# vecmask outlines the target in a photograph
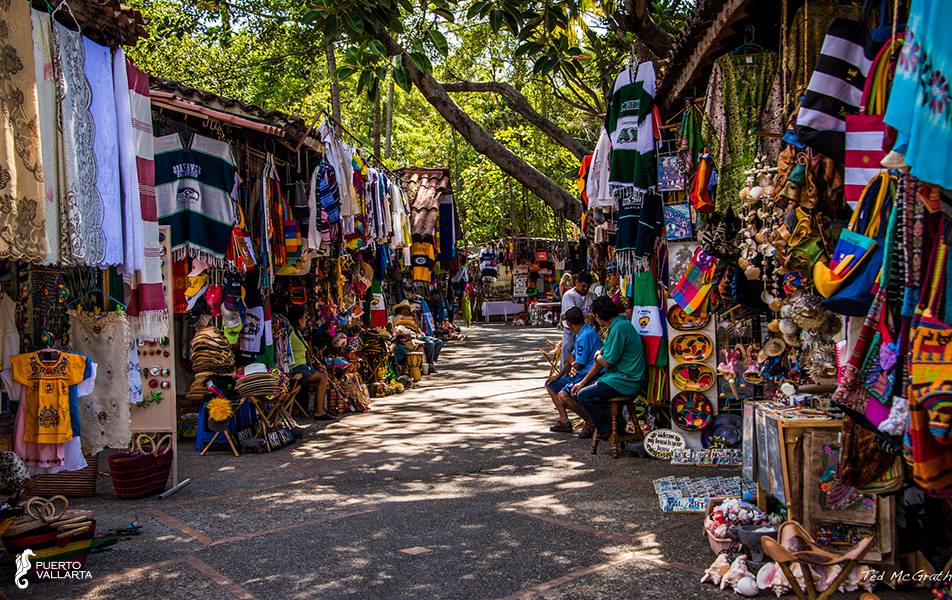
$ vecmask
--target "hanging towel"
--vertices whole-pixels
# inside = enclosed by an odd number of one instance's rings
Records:
[[[98,254],[89,257],[101,267],[120,265],[123,259],[122,212],[120,193],[118,135],[111,54],[108,48],[83,37],[85,56],[83,68],[92,93],[90,108],[93,122],[93,151],[96,163],[95,196],[90,202],[98,202],[97,212],[98,218],[91,221],[90,226],[99,228],[104,244]]]
[[[0,53],[3,57],[0,78],[0,172],[0,258],[41,262],[46,256],[45,203],[38,120],[37,87],[29,3],[0,0],[0,26],[4,33],[0,38]]]
[[[144,265],[144,244],[134,131],[131,110],[131,101],[126,61],[122,48],[116,51],[113,61],[113,78],[114,92],[113,96],[117,120],[119,171],[120,176],[124,255],[120,271],[125,275],[124,279],[129,280],[136,271],[140,271]]]
[[[51,16],[46,12],[33,9],[31,13],[33,32],[33,46],[39,115],[40,143],[44,173],[45,205],[46,257],[42,264],[53,265],[59,261],[60,253],[59,196],[57,173],[59,169],[56,137],[57,133],[57,107],[55,79],[53,74]]]
[[[156,204],[154,158],[149,81],[149,75],[137,68],[127,59],[125,63],[129,94],[137,177],[140,224],[142,229],[143,265],[132,278],[131,289],[127,312],[133,330],[138,340],[154,340],[169,335],[169,312],[163,287],[159,234]]]
[[[217,267],[223,267],[233,227],[237,219],[235,206],[238,182],[236,161],[229,144],[195,134],[187,145],[178,133],[155,139],[155,182],[159,224],[171,226],[173,257],[177,260],[187,255],[194,258],[200,258]]]
[[[106,241],[102,229],[103,209],[97,186],[97,166],[94,151],[94,123],[91,111],[92,91],[84,73],[85,48],[81,34],[65,27],[53,20],[54,66],[60,103],[59,108],[60,126],[57,131],[60,172],[60,227],[62,238],[61,263],[70,266],[78,265],[97,266],[105,254]]]

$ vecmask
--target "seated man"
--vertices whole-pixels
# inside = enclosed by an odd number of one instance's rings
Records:
[[[291,365],[289,375],[293,376],[300,375],[305,391],[313,384],[317,385],[317,395],[315,401],[314,419],[321,421],[336,420],[336,416],[326,411],[324,404],[329,381],[326,371],[317,369],[308,362],[308,348],[301,331],[307,328],[307,313],[301,305],[291,305],[287,315],[292,327],[290,335]]]
[[[571,388],[593,369],[597,372],[599,368],[595,365],[595,354],[603,346],[595,330],[586,321],[581,309],[572,306],[564,315],[565,323],[574,335],[575,341],[572,360],[568,360],[559,372],[549,378],[546,383],[547,390],[559,414],[559,419],[549,430],[553,432],[571,433],[573,429],[565,408],[570,409],[585,420],[587,426],[591,425],[589,418],[580,408],[570,394]]]
[[[641,392],[644,384],[646,369],[645,353],[641,337],[630,321],[620,315],[614,302],[607,296],[600,296],[592,302],[592,311],[599,324],[608,328],[603,347],[595,359],[596,364],[605,369],[605,373],[595,382],[596,370],[589,371],[583,379],[572,388],[572,393],[593,422],[601,438],[607,439],[611,430],[611,416],[608,399],[624,396],[633,397]],[[592,430],[587,427],[580,433],[580,437],[591,436]]]
[[[395,328],[401,326],[410,330],[424,345],[424,352],[429,368],[429,373],[436,373],[435,364],[439,357],[440,352],[443,346],[443,340],[437,338],[424,335],[419,324],[412,314],[412,308],[409,302],[405,300],[393,306],[394,315],[392,323]]]

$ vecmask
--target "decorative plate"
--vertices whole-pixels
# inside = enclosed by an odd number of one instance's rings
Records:
[[[683,435],[671,429],[663,428],[652,430],[644,437],[644,448],[649,455],[656,459],[669,460],[674,450],[683,450],[686,446],[686,441]]]
[[[674,329],[681,331],[696,331],[706,327],[710,319],[710,315],[706,313],[705,314],[687,315],[679,305],[675,304],[669,308],[667,315],[668,321]]]
[[[710,338],[703,333],[688,333],[675,336],[672,340],[670,346],[670,351],[673,358],[680,362],[686,362],[705,361],[710,357],[713,351],[713,344]]]
[[[707,364],[696,362],[684,362],[674,367],[672,377],[673,383],[678,389],[686,391],[701,392],[706,391],[712,388],[716,381],[716,376],[712,368]]]
[[[712,403],[701,393],[688,391],[678,393],[672,400],[672,420],[679,427],[688,431],[697,431],[705,429],[711,422],[714,416],[714,409]]]

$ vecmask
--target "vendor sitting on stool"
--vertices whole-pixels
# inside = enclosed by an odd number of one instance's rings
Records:
[[[578,307],[572,307],[564,314],[564,321],[575,337],[573,360],[568,360],[559,372],[551,376],[546,382],[547,391],[559,414],[559,420],[550,427],[550,431],[570,433],[574,430],[565,409],[570,409],[584,419],[587,429],[592,426],[590,419],[578,405],[570,393],[573,386],[582,380],[587,373],[593,369],[597,372],[601,369],[595,365],[595,354],[602,346],[601,340],[592,326],[586,323],[584,315]]]
[[[640,336],[629,320],[619,314],[618,308],[609,296],[601,295],[592,302],[592,311],[599,324],[608,328],[602,349],[595,357],[596,364],[606,370],[596,383],[597,369],[590,370],[581,381],[573,386],[572,392],[581,407],[593,421],[600,437],[607,440],[611,430],[611,416],[609,400],[618,397],[635,397],[643,390],[646,368],[646,362],[643,344]],[[578,437],[591,436],[592,430],[587,427]]]
[[[325,410],[324,403],[329,381],[328,375],[323,370],[319,371],[308,363],[308,348],[301,331],[307,328],[307,313],[301,305],[291,305],[288,311],[288,319],[292,326],[292,330],[290,334],[291,359],[291,368],[288,374],[293,377],[300,374],[305,390],[316,383],[317,387],[317,394],[315,405],[314,419],[321,421],[336,420],[336,416],[330,414]]]
[[[392,321],[395,328],[401,326],[406,328],[412,332],[418,340],[422,341],[424,345],[424,352],[429,368],[429,373],[435,373],[435,364],[439,357],[440,351],[444,345],[441,339],[424,335],[420,326],[416,319],[412,315],[412,307],[408,301],[404,300],[393,306],[394,316]]]

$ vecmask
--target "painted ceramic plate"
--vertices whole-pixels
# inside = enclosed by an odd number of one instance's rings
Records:
[[[672,400],[672,420],[679,427],[688,431],[699,431],[708,427],[714,417],[714,411],[712,403],[700,392],[679,392]]]
[[[683,450],[686,446],[686,441],[683,435],[671,429],[662,428],[653,430],[646,435],[644,441],[644,446],[647,453],[655,459],[670,460],[673,450]]]
[[[713,351],[713,344],[710,338],[706,335],[702,333],[688,333],[675,336],[672,340],[670,347],[670,352],[674,359],[680,362],[688,362],[705,361],[710,357]]]
[[[674,367],[672,378],[674,384],[678,389],[686,391],[701,392],[706,391],[712,388],[716,381],[716,376],[712,368],[707,364],[695,362],[684,362]]]
[[[669,308],[667,315],[668,320],[671,326],[680,331],[696,331],[706,327],[710,319],[710,314],[692,315],[687,315],[679,305],[675,304]]]

